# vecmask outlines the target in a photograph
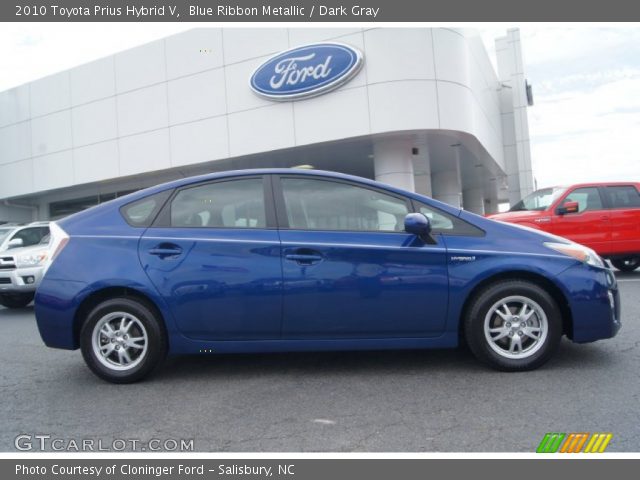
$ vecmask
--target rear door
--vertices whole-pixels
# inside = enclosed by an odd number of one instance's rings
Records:
[[[610,212],[606,208],[598,187],[580,187],[569,191],[559,203],[552,218],[551,233],[564,237],[591,248],[600,254],[608,254],[611,250],[611,241],[612,233]],[[577,202],[579,206],[578,212],[562,214],[557,209],[569,202]]]
[[[319,338],[340,339],[351,338],[415,337],[437,336],[443,332],[447,312],[448,282],[446,251],[440,238],[435,245],[427,244],[404,232],[404,217],[412,208],[409,199],[359,184],[327,178],[307,176],[281,176],[274,184],[282,249],[282,265],[284,285],[283,320],[283,338],[292,339]]]
[[[191,338],[206,340],[247,339],[275,339],[280,336],[282,299],[280,253],[280,246],[268,177],[254,176],[220,180],[179,189],[167,203],[152,227],[147,229],[139,244],[139,254],[143,267],[154,285],[167,302],[182,333]]]
[[[636,185],[631,184],[627,185],[604,186],[602,189],[610,213],[612,229],[611,248],[611,254],[640,253],[640,194]]]

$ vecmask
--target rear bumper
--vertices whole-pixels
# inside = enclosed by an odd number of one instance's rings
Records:
[[[621,328],[621,305],[617,282],[613,270],[594,268],[583,265],[570,268],[557,277],[568,290],[567,295],[572,316],[573,322],[571,331],[568,336],[576,343],[586,343],[614,337]]]
[[[34,292],[41,281],[43,276],[43,266],[38,267],[20,268],[9,271],[0,271],[0,294],[25,293],[29,293]]]

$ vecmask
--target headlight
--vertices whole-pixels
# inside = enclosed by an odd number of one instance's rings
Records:
[[[42,265],[47,258],[47,251],[39,251],[37,252],[33,252],[20,255],[17,258],[17,267],[33,267],[37,266]]]
[[[572,257],[586,264],[597,267],[605,268],[604,261],[591,249],[582,245],[574,243],[568,244],[548,242],[545,242],[544,245],[558,252]]]

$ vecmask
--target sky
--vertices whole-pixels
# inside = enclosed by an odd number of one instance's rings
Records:
[[[640,136],[640,27],[623,27],[599,28],[582,26],[570,27],[526,27],[520,27],[526,77],[533,88],[534,104],[528,111],[533,170],[539,188],[556,185],[593,181],[640,181],[640,157],[637,144],[632,143]],[[480,29],[486,46],[493,52],[493,38],[500,35],[504,28]]]
[[[638,144],[633,143],[640,134],[640,27],[546,26],[520,25],[526,75],[533,88],[535,105],[528,109],[533,167],[538,187],[589,181],[640,180],[640,156],[637,152]],[[0,72],[0,91],[129,48],[188,29],[195,25],[163,23],[112,23],[24,24],[0,24]],[[493,24],[488,27],[477,25],[491,58],[495,58],[493,39],[518,25]]]

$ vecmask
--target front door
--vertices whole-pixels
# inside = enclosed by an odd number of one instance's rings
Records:
[[[168,304],[180,331],[188,337],[201,340],[252,339],[275,339],[280,337],[282,298],[280,248],[277,230],[268,226],[266,211],[271,199],[265,195],[264,179],[260,176],[212,182],[180,189],[166,207],[171,211],[161,213],[166,225],[148,228],[140,242],[139,253],[142,264],[150,279]]]
[[[439,239],[435,245],[427,244],[404,232],[404,217],[410,210],[410,202],[405,198],[349,182],[301,176],[282,176],[274,183],[282,248],[282,264],[284,287],[283,320],[283,338],[292,339],[319,338],[435,337],[443,332],[448,303],[448,281],[445,248]]]
[[[578,212],[574,213],[559,214],[557,208],[553,215],[550,232],[554,234],[564,237],[593,249],[600,254],[610,253],[611,245],[611,232],[610,212],[605,208],[598,187],[581,187],[568,192],[558,205],[561,206],[568,202],[577,202],[579,206]]]

